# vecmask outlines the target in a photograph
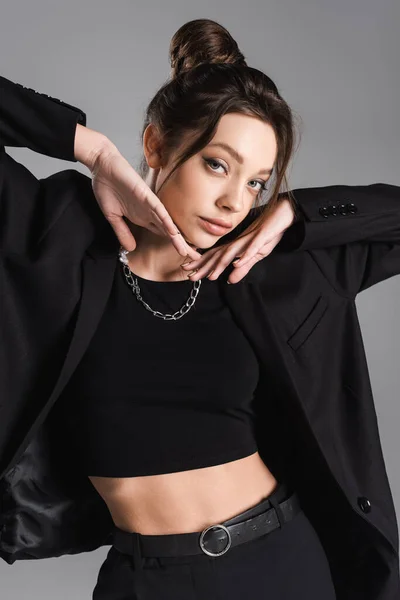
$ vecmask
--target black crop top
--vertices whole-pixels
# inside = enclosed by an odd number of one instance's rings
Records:
[[[230,311],[220,295],[218,281],[203,280],[195,303],[186,315],[175,321],[166,321],[153,315],[139,302],[126,281],[122,264],[116,256],[117,263],[113,285],[105,311],[88,348],[57,402],[68,438],[73,445],[81,467],[87,476],[131,477],[182,471],[220,464],[247,456],[257,451],[254,430],[252,401],[259,375],[258,361],[243,333],[233,320]],[[193,285],[191,281],[156,282],[137,277],[143,299],[155,310],[172,313],[178,310],[188,298]]]

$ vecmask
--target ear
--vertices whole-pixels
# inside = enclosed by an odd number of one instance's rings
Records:
[[[147,163],[149,167],[155,169],[159,169],[162,165],[162,156],[161,137],[156,127],[153,123],[149,123],[144,132],[143,137],[143,152]]]

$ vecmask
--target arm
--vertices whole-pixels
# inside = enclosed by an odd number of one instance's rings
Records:
[[[148,227],[170,237],[179,254],[197,259],[200,255],[184,241],[163,204],[107,137],[86,127],[86,116],[82,111],[61,101],[23,87],[4,78],[0,78],[0,245],[2,249],[17,253],[23,253],[37,247],[64,213],[67,206],[77,202],[85,207],[95,219],[104,225],[104,217],[108,220],[121,244],[128,248],[136,245],[135,239],[124,217],[141,226]],[[79,160],[94,172],[94,179],[90,178],[72,169],[38,181],[29,171],[6,154],[3,145],[24,146],[46,155],[72,161]],[[86,195],[82,194],[81,183],[85,180]],[[93,193],[98,205],[93,203]]]
[[[4,146],[28,148],[36,152],[52,157],[75,162],[80,161],[89,167],[98,150],[103,147],[107,140],[105,136],[86,127],[86,115],[82,110],[62,101],[37,92],[0,76],[0,246],[2,250],[17,253],[25,253],[44,237],[63,212],[75,191],[75,179],[85,176],[71,169],[62,180],[55,175],[39,181],[29,170],[6,153]]]
[[[309,250],[334,286],[341,292],[352,296],[383,280],[400,273],[400,186],[381,183],[376,183],[371,185],[359,186],[336,185],[323,187],[293,190],[292,192],[301,216],[286,230],[279,244],[280,249],[292,251]]]
[[[82,163],[90,168],[94,155],[110,143],[106,136],[92,129],[86,128],[86,114],[79,109],[62,101],[40,93],[0,76],[0,146],[26,147],[32,150],[52,157]]]
[[[99,132],[77,123],[74,142],[74,153],[75,159],[88,167],[91,172],[93,170],[96,160],[100,154],[108,149],[112,149],[116,150],[115,145],[105,136]]]
[[[74,154],[74,142],[76,123],[86,124],[86,116],[83,111],[57,99],[40,93],[0,76],[0,146],[25,147],[42,154],[53,157],[76,162]]]

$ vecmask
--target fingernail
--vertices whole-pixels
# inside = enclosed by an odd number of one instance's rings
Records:
[[[208,279],[214,272],[214,270],[213,270],[209,272],[207,276]]]
[[[193,261],[189,261],[185,263],[184,263],[180,266],[185,267],[186,267],[192,264],[192,262],[195,262]]]
[[[227,279],[227,284],[231,284],[232,283],[228,280]]]

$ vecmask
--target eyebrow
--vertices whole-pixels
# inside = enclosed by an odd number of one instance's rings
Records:
[[[242,165],[244,163],[244,159],[243,158],[233,147],[226,143],[222,142],[216,142],[208,145],[209,147],[214,146],[218,146],[226,150],[238,163]],[[271,174],[273,170],[273,168],[269,169],[263,169],[258,172],[261,174]]]

